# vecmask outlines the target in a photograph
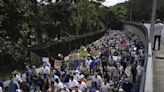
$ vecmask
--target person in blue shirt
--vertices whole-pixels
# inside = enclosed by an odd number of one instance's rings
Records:
[[[92,57],[92,59],[91,57],[92,61],[90,65],[90,73],[93,69],[93,74],[96,69],[97,63],[98,63],[96,59]]]
[[[10,80],[10,82],[8,88],[8,92],[16,92],[16,90],[20,88],[19,84],[15,81],[14,82],[13,75]]]

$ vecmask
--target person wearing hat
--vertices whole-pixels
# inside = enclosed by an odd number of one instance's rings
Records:
[[[160,19],[157,19],[156,22],[154,30],[154,43],[153,50],[155,50],[155,47],[157,39],[158,39],[158,50],[160,50],[161,37],[161,33],[164,27],[164,25],[162,24]]]

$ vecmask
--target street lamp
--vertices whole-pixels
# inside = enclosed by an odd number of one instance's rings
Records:
[[[156,15],[157,1],[158,0],[153,0],[152,6],[152,10],[151,21],[151,27],[150,31],[149,42],[151,42],[152,45],[153,41],[154,36],[153,38],[154,28]]]
[[[130,1],[130,21],[132,21],[133,12],[132,1]]]

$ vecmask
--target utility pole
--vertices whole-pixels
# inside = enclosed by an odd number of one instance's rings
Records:
[[[153,0],[152,6],[152,10],[151,21],[150,33],[149,38],[149,43],[150,41],[152,45],[153,42],[153,38],[155,38],[153,36],[155,23],[156,15],[157,1],[158,0]]]
[[[132,1],[130,1],[130,21],[132,21],[133,11],[132,5]]]

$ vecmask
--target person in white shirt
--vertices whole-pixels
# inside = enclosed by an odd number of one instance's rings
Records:
[[[20,89],[17,89],[16,92],[24,92]]]
[[[80,75],[77,69],[74,74],[74,79],[78,81],[80,80]]]
[[[99,89],[102,83],[102,80],[101,76],[96,73],[92,76],[92,81],[96,83],[98,89]]]
[[[70,92],[70,91],[65,84],[63,88],[60,92]]]
[[[78,87],[77,85],[71,92],[82,92]]]
[[[0,92],[3,92],[1,85],[0,87]]]
[[[86,92],[87,88],[87,86],[85,82],[84,81],[80,81],[79,85],[79,89],[83,92]]]
[[[58,79],[55,80],[55,86],[54,84],[55,90],[55,92],[60,92],[64,87],[62,82]]]
[[[158,38],[158,50],[160,50],[161,37],[161,33],[164,27],[164,25],[162,24],[160,19],[157,19],[156,22],[154,30],[154,43],[153,50],[155,50],[155,45]]]
[[[136,79],[136,84],[139,80],[140,82],[140,80],[142,76],[142,74],[144,70],[143,65],[142,67],[139,63],[138,66],[136,68],[137,72]]]
[[[78,81],[73,78],[75,77],[71,76],[69,82],[69,89],[73,89],[79,85]]]
[[[14,80],[19,83],[20,82],[22,82],[21,75],[17,72],[15,75],[15,76]]]
[[[42,74],[44,75],[44,79],[48,79],[49,74],[50,76],[50,71],[49,67],[48,67],[44,65],[42,68]]]
[[[100,88],[100,92],[109,92],[110,87],[109,82],[108,84],[106,80],[105,82],[102,83]]]
[[[53,75],[51,78],[52,85],[53,84],[54,84],[56,79],[59,79],[57,80],[61,81],[59,77],[57,75]]]

